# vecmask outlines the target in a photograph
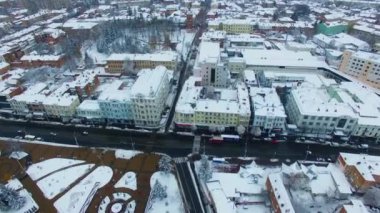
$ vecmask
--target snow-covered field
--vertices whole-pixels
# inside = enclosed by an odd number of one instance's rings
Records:
[[[99,166],[92,172],[71,189],[64,195],[54,203],[54,205],[58,212],[63,212],[74,213],[85,212],[97,190],[97,189],[102,187],[110,181],[112,177],[113,173],[112,169],[106,166]]]
[[[54,173],[38,181],[37,184],[43,193],[46,198],[51,199],[55,197],[58,194],[62,192],[71,184],[76,180],[81,177],[88,172],[93,168],[94,164],[86,164],[84,165],[74,166]]]
[[[132,172],[128,172],[122,176],[119,181],[115,184],[115,188],[126,188],[130,189],[135,190],[137,189],[136,174],[137,173]]]
[[[127,160],[130,159],[135,156],[142,153],[141,151],[125,150],[118,149],[116,150],[115,151],[115,156],[116,158],[127,159]]]
[[[80,160],[67,159],[61,158],[50,158],[52,159],[45,160],[35,164],[32,164],[27,170],[28,175],[30,176],[32,180],[36,180],[42,177],[55,171],[66,167],[71,166],[82,163],[84,163],[84,161]]]
[[[148,201],[151,203],[147,204],[147,208],[145,212],[150,213],[164,212],[173,213],[178,213],[185,212],[182,200],[179,189],[178,183],[174,175],[170,173],[168,174],[158,171],[160,172],[155,172],[151,177],[150,183],[151,187],[152,188],[157,179],[164,187],[167,187],[167,198],[160,200],[157,199]]]

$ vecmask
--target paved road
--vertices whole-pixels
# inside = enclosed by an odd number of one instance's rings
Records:
[[[19,123],[4,121],[0,120],[0,137],[8,137],[13,138],[18,135],[17,131],[22,130],[37,137],[42,137],[45,141],[76,145],[74,134],[76,137],[79,145],[94,147],[105,147],[129,149],[136,149],[148,152],[159,152],[166,153],[174,157],[181,157],[186,156],[193,151],[193,137],[188,136],[144,134],[133,134],[121,131],[98,129],[79,128],[60,126],[40,126],[35,124]],[[363,150],[316,145],[310,145],[290,143],[271,144],[266,142],[248,142],[247,151],[247,156],[296,159],[305,159],[306,155],[306,150],[310,150],[312,154],[308,155],[308,159],[319,157],[329,157],[333,159],[340,151],[347,152],[364,152],[367,150]],[[221,156],[232,156],[230,157],[244,156],[244,143],[226,143],[219,145],[208,144],[206,139],[202,139],[200,146],[200,152],[210,155]],[[372,154],[380,155],[380,150],[372,150],[367,153]],[[86,130],[89,134],[86,136],[80,133]],[[56,136],[49,134],[52,132],[56,133]]]
[[[202,206],[201,202],[199,198],[196,190],[197,186],[195,186],[192,180],[191,176],[187,163],[178,163],[177,166],[177,170],[179,175],[182,188],[182,190],[184,193],[186,201],[185,201],[188,212],[195,213],[200,213],[204,212]]]

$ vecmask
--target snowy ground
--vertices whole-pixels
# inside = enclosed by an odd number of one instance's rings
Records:
[[[80,160],[67,159],[61,158],[53,158],[51,159],[45,160],[35,164],[31,165],[27,170],[28,175],[30,176],[32,180],[36,180],[42,177],[55,171],[66,167],[71,166],[82,163],[84,163],[84,161]]]
[[[190,49],[192,41],[193,41],[195,34],[195,32],[189,32],[186,30],[181,30],[181,31],[177,33],[179,33],[178,38],[179,42],[176,47],[177,52],[180,53],[181,53],[181,55],[185,57]]]
[[[67,212],[74,213],[85,212],[97,190],[97,189],[102,187],[110,181],[112,177],[113,173],[112,169],[106,166],[99,166],[91,173],[82,180],[76,185],[72,188],[64,195],[53,204],[59,212]]]
[[[81,165],[68,168],[61,171],[56,172],[44,178],[37,182],[37,184],[43,193],[46,198],[51,199],[55,197],[58,194],[62,192],[71,184],[76,180],[81,177],[88,172],[93,168],[94,164],[84,164],[86,165]]]
[[[171,213],[178,213],[185,212],[179,189],[178,183],[174,175],[170,173],[171,174],[165,174],[162,172],[155,172],[152,176],[150,182],[151,188],[152,188],[157,179],[164,187],[167,187],[167,198],[162,199],[164,200],[160,200],[148,201],[151,203],[147,204],[147,208],[145,212],[150,213],[162,212]]]
[[[92,59],[95,64],[105,64],[108,57],[108,55],[106,54],[100,53],[97,51],[96,42],[94,42],[86,51],[87,55]]]
[[[140,151],[128,150],[124,150],[119,149],[115,150],[115,156],[116,158],[127,159],[127,160],[132,158],[137,155],[143,153]]]
[[[39,208],[39,207],[32,197],[30,193],[25,189],[23,189],[24,187],[21,182],[17,179],[12,179],[8,181],[8,182],[5,186],[19,191],[19,195],[24,197],[26,198],[26,202],[24,206],[20,209],[16,210],[11,210],[5,212],[10,213],[29,212],[27,211],[33,212],[37,211]]]
[[[128,172],[122,176],[119,181],[115,184],[115,188],[126,188],[130,189],[135,190],[137,189],[136,174],[137,173],[132,172]]]

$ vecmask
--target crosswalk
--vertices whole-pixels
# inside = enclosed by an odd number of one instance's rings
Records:
[[[176,157],[178,158],[173,158],[173,159],[176,164],[183,163],[188,161],[187,157]]]

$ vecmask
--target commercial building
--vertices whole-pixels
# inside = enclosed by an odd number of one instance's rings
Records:
[[[134,82],[129,79],[125,80],[115,80],[108,84],[106,88],[102,91],[98,98],[98,106],[103,116],[109,124],[122,124],[133,125],[133,108],[131,98],[131,88]],[[98,107],[95,105],[91,105],[91,111],[92,111],[97,112],[97,108],[95,111],[93,107]]]
[[[290,94],[287,101],[286,107],[290,121],[298,126],[302,130],[306,132],[317,133],[336,133],[359,137],[377,139],[380,137],[380,115],[379,108],[380,100],[378,96],[370,90],[362,87],[354,82],[343,82],[338,85],[323,85],[319,87],[315,87],[315,85],[303,84],[296,88],[291,90]]]
[[[192,126],[199,128],[209,129],[214,127],[229,131],[235,131],[237,126],[241,125],[248,127],[251,114],[248,90],[244,83],[241,82],[237,83],[235,88],[229,89],[206,87],[202,87],[202,78],[191,76],[185,83],[181,92],[175,111],[175,116],[174,120],[176,127],[183,128],[192,128]]]
[[[138,73],[138,77],[136,81],[131,88],[131,101],[133,104],[133,116],[136,127],[142,127],[155,128],[160,127],[161,115],[165,108],[165,104],[169,94],[170,90],[170,83],[174,72],[169,70],[163,66],[159,66],[154,69],[143,69]]]
[[[61,94],[57,93],[53,93],[45,98],[43,101],[43,105],[46,116],[53,118],[57,118],[66,121],[74,116],[76,112],[76,108],[80,103],[79,99],[77,95],[70,95],[69,93]]]
[[[380,55],[378,54],[359,51],[355,52],[348,50],[346,50],[343,54],[341,62],[339,68],[340,71],[353,77],[364,83],[369,85],[375,88],[380,89]]]
[[[166,66],[165,67],[170,70],[176,70],[177,58],[177,53],[170,51],[163,51],[158,53],[146,54],[111,54],[107,59],[106,71],[112,73],[130,72],[148,68],[153,69],[160,65]]]
[[[221,62],[220,53],[220,48],[219,43],[213,42],[204,41],[200,44],[199,53],[197,57],[193,70],[194,76],[201,77],[202,81],[202,85],[208,86],[223,87],[227,87],[229,84],[230,75],[225,65]]]
[[[348,180],[355,189],[360,191],[364,191],[375,185],[380,183],[380,157],[370,155],[362,154],[340,153],[338,157],[337,163],[341,169],[344,173]]]
[[[251,87],[250,90],[251,101],[253,106],[253,128],[260,128],[262,132],[266,132],[269,133],[273,131],[280,132],[285,130],[286,119],[285,108],[281,102],[279,97],[274,88],[263,88]]]
[[[86,119],[84,120],[90,121],[96,123],[104,122],[104,118],[103,113],[99,105],[99,104],[98,100],[85,100],[77,107],[76,112],[76,116],[81,119]]]

